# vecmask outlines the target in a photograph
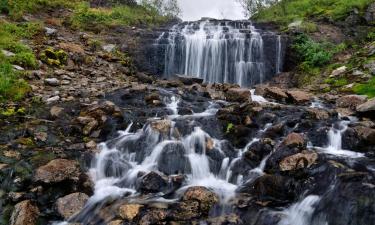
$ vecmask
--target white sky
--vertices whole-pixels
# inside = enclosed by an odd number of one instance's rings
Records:
[[[244,19],[243,10],[236,0],[178,0],[180,7],[182,11],[182,19],[185,21],[189,21],[198,20],[204,17],[209,17],[219,19]]]

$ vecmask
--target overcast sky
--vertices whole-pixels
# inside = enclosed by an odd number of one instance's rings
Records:
[[[186,21],[198,20],[202,17],[208,17],[220,19],[244,19],[243,11],[239,4],[238,4],[236,0],[178,0],[180,7],[182,10],[182,19]]]

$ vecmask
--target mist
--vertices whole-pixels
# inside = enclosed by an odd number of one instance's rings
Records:
[[[184,21],[192,21],[201,19],[203,17],[207,17],[219,19],[230,19],[234,20],[241,19],[245,19],[243,12],[243,10],[239,4],[236,0],[179,0],[179,5],[182,11],[182,16],[181,16]]]

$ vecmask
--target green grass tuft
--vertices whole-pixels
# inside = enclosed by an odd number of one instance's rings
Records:
[[[375,97],[375,77],[373,77],[368,83],[360,84],[356,85],[353,90],[356,94],[365,95],[366,95],[370,98],[371,98]]]

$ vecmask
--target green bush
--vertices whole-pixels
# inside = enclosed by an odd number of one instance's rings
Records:
[[[293,48],[301,58],[302,62],[308,66],[315,67],[322,66],[329,62],[332,58],[332,54],[329,50],[328,52],[329,47],[327,43],[318,43],[309,38],[308,36],[304,35],[298,35],[295,39],[294,43]]]

